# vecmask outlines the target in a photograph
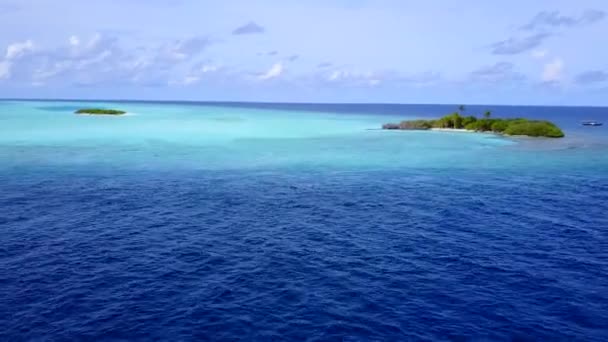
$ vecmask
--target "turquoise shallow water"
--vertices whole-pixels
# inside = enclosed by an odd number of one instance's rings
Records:
[[[381,123],[412,117],[436,117],[453,110],[454,106],[384,105],[325,105],[60,102],[56,101],[0,101],[0,340],[347,340],[567,340],[606,341],[608,314],[608,137],[606,127],[582,128],[579,121],[591,118],[608,122],[608,108],[492,107],[497,116],[523,116],[556,121],[568,135],[563,140],[511,139],[488,134],[380,131]],[[123,117],[75,116],[74,109],[95,106],[125,109],[130,114]],[[482,112],[486,107],[469,106],[469,111]]]
[[[169,168],[173,167],[211,170],[306,167],[342,170],[401,168],[564,168],[606,167],[607,161],[604,151],[608,144],[605,128],[580,128],[579,118],[566,120],[562,116],[577,117],[577,111],[572,110],[554,120],[563,126],[568,136],[559,140],[531,139],[508,139],[487,134],[432,132],[391,132],[376,130],[382,123],[423,116],[426,111],[412,111],[405,105],[399,113],[383,111],[381,106],[362,113],[339,112],[330,107],[324,110],[305,108],[246,108],[238,106],[138,103],[17,102],[0,102],[2,130],[0,146],[4,155],[4,168],[32,164],[96,164],[116,167]],[[73,110],[87,106],[118,107],[129,112],[125,117],[75,116]],[[427,112],[441,110],[430,106]]]

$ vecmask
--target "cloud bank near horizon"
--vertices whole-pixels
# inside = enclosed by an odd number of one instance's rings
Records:
[[[29,0],[17,3],[7,3],[0,7],[0,19],[7,19],[13,30],[0,32],[0,91],[13,96],[26,97],[49,94],[61,96],[98,94],[102,97],[134,96],[155,97],[162,93],[164,98],[223,99],[247,100],[254,96],[267,100],[356,100],[364,95],[363,102],[384,101],[444,102],[461,97],[465,101],[521,102],[532,97],[548,102],[563,102],[564,94],[569,94],[572,103],[608,104],[598,94],[608,88],[608,49],[596,43],[597,32],[608,32],[605,8],[583,7],[576,11],[550,9],[557,3],[546,1],[547,9],[531,10],[524,18],[519,11],[498,17],[491,29],[481,32],[465,24],[459,27],[426,24],[425,18],[450,16],[445,10],[422,5],[394,3],[353,6],[312,2],[308,4],[285,3],[266,12],[270,3],[263,1],[254,5],[239,1],[235,11],[185,0],[141,2],[130,0],[126,6],[141,11],[141,21],[169,12],[184,16],[170,21],[175,27],[140,29],[119,20],[108,24],[84,23],[72,17],[58,25],[51,15],[40,21],[32,20],[43,12],[67,8],[67,0],[61,0],[54,6],[46,6]],[[419,20],[411,24],[400,17],[413,10]],[[186,16],[198,9],[207,9],[210,14],[202,18]],[[112,4],[95,4],[101,14],[115,10]],[[364,17],[377,24],[364,28],[359,24]],[[489,5],[484,9],[489,17],[496,11]],[[314,26],[307,22],[311,14],[316,14]],[[74,5],[73,14],[87,9]],[[458,13],[469,13],[463,4]]]

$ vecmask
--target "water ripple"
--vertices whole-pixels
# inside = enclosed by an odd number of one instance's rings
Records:
[[[330,173],[180,172],[168,173],[134,173],[87,175],[26,173],[4,176],[0,188],[0,221],[3,235],[0,255],[0,340],[54,339],[59,340],[241,339],[252,340],[471,340],[601,340],[607,337],[608,305],[608,258],[605,251],[608,244],[608,180],[602,175],[572,174],[549,177],[532,173],[488,172],[372,172]]]

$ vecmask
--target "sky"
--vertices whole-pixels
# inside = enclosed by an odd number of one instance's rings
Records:
[[[220,1],[188,0],[0,0],[0,98],[126,99],[159,100],[293,102],[442,103],[534,105],[608,105],[608,0],[495,0],[436,0],[418,1],[396,0],[226,0]]]

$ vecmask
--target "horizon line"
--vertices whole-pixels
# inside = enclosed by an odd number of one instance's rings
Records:
[[[542,105],[520,104],[502,104],[498,103],[494,104],[482,103],[461,104],[455,103],[415,103],[393,102],[301,102],[297,101],[289,102],[258,101],[244,100],[240,101],[234,100],[169,100],[165,99],[161,100],[131,99],[98,99],[84,98],[80,99],[76,98],[6,98],[0,97],[0,101],[34,101],[49,102],[53,101],[62,102],[123,102],[156,103],[175,103],[198,104],[229,104],[276,105],[411,105],[434,106],[478,106],[527,107],[565,107],[602,108],[608,108],[608,105]]]

